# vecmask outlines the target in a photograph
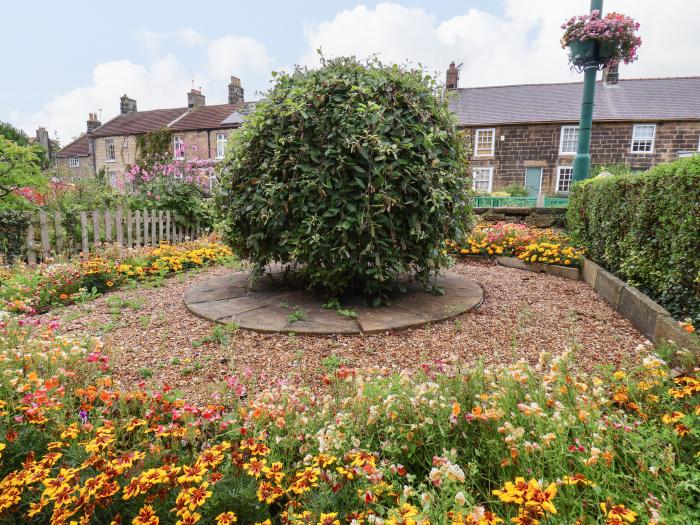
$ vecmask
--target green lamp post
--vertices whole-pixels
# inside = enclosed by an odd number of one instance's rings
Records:
[[[587,55],[593,60],[584,67],[584,80],[582,102],[579,126],[577,153],[573,165],[573,183],[588,178],[590,173],[591,161],[590,148],[591,132],[597,70],[598,68],[595,59],[599,52],[598,47],[592,40],[584,43],[572,42],[571,50],[573,54]],[[602,12],[603,0],[591,0],[590,11],[596,10]]]

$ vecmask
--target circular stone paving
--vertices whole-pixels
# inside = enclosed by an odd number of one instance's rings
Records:
[[[356,334],[378,332],[413,327],[454,317],[470,310],[483,301],[483,291],[478,283],[459,274],[450,272],[441,272],[437,279],[437,285],[444,289],[444,296],[427,293],[419,283],[405,283],[406,293],[396,293],[389,305],[376,308],[366,306],[365,301],[359,297],[341,297],[342,308],[353,311],[357,314],[356,318],[345,317],[332,309],[323,309],[329,297],[285,285],[282,281],[279,273],[267,274],[256,282],[251,281],[249,272],[239,271],[227,276],[215,277],[192,286],[185,292],[184,301],[189,310],[200,317],[221,323],[234,322],[241,328],[262,332],[271,332],[317,334]]]

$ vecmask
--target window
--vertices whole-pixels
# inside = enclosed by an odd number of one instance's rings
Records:
[[[109,162],[114,162],[116,159],[115,148],[114,143],[114,139],[107,139],[105,140],[106,152],[106,161]]]
[[[174,144],[174,159],[184,159],[184,152],[185,154],[184,145],[184,139],[180,136],[176,136],[173,138]]]
[[[74,168],[80,167],[79,166],[79,157],[77,156],[71,156],[69,157],[68,158],[68,163],[69,167]]]
[[[225,150],[227,141],[226,135],[222,133],[217,133],[216,138],[216,159],[220,159],[224,158],[225,154]]]
[[[556,184],[556,193],[569,193],[572,181],[573,173],[573,166],[559,166],[557,175]]]
[[[218,180],[217,179],[216,175],[211,174],[208,180],[209,186],[209,191],[213,193],[213,191],[217,185]]]
[[[655,124],[649,125],[633,125],[633,132],[631,148],[631,153],[642,153],[653,152],[654,141],[655,137]]]
[[[562,155],[569,155],[576,154],[578,141],[578,126],[562,126],[561,131],[560,149],[559,153]]]
[[[108,174],[108,178],[110,186],[114,187],[118,186],[117,185],[116,171],[109,171]]]
[[[494,127],[489,129],[477,129],[475,135],[475,145],[474,156],[489,156],[494,155],[495,143],[495,131]]]
[[[492,187],[493,169],[492,167],[474,167],[473,170],[473,190],[481,192],[491,192]]]

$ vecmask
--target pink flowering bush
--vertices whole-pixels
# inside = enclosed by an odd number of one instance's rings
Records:
[[[637,60],[637,52],[642,42],[637,33],[640,24],[630,17],[622,14],[612,12],[602,17],[599,11],[595,10],[589,14],[572,17],[561,26],[564,31],[561,42],[563,48],[569,47],[572,42],[579,42],[596,41],[604,51],[601,55],[602,65],[623,62],[627,64]]]

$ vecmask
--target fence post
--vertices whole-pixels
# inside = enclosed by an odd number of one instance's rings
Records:
[[[124,242],[123,227],[122,223],[123,219],[123,208],[120,206],[116,208],[115,215],[116,238],[116,242],[121,246],[122,246]]]
[[[164,239],[165,226],[164,222],[163,211],[159,209],[158,213],[159,235],[159,236],[161,243]]]
[[[36,265],[36,254],[34,248],[34,227],[32,222],[30,222],[27,227],[26,236],[27,260],[29,265]],[[34,218],[30,215],[31,219]]]
[[[54,226],[56,241],[56,253],[62,253],[64,246],[64,233],[62,227],[61,213],[58,211],[54,211]]]
[[[96,250],[99,246],[101,239],[100,226],[99,215],[99,211],[93,209],[92,213],[93,231],[93,236],[94,246]]]
[[[83,254],[87,255],[89,252],[88,231],[87,212],[81,210],[80,214],[82,243],[81,248]]]
[[[158,246],[157,237],[157,217],[156,210],[150,210],[151,220],[151,236],[152,246]]]
[[[149,239],[148,227],[149,223],[149,217],[148,210],[143,209],[143,246],[147,246],[150,244]]]
[[[111,243],[112,239],[112,226],[111,213],[109,209],[104,210],[105,235],[106,242]]]
[[[41,246],[42,256],[43,261],[48,258],[50,254],[50,248],[51,248],[49,240],[48,223],[48,219],[46,211],[40,209],[39,213]]]
[[[135,214],[135,247],[137,248],[141,247],[141,238],[142,240],[141,231],[141,211],[136,209]]]
[[[170,210],[166,210],[165,214],[166,230],[166,234],[165,239],[170,242],[172,242],[171,220],[170,217]]]
[[[132,239],[133,241],[132,218],[132,214],[131,210],[127,208],[125,216],[126,222],[127,244],[128,249],[133,247]]]

